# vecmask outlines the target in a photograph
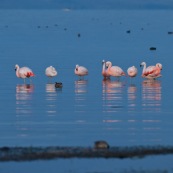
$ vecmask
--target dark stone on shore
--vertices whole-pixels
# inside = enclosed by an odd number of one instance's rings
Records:
[[[94,144],[94,148],[97,149],[106,149],[110,148],[109,144],[105,141],[96,141]]]
[[[150,47],[150,50],[156,50],[156,47]]]

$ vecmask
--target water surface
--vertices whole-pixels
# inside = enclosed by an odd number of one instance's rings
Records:
[[[173,36],[167,33],[173,29],[172,19],[173,15],[172,11],[147,11],[127,10],[123,11],[89,10],[79,11],[33,10],[0,10],[0,55],[1,59],[0,70],[1,74],[0,97],[0,146],[48,146],[52,145],[65,146],[93,146],[94,141],[101,139],[106,141],[113,146],[154,145],[172,145],[173,141],[172,135],[173,129],[173,110],[172,103],[173,93],[172,91],[173,83],[171,79],[172,67],[172,58],[173,50],[172,48]],[[112,78],[109,80],[103,80],[101,73],[102,67],[101,63],[103,59],[111,61],[115,65],[122,67],[125,72],[129,66],[135,65],[138,69],[138,76],[132,80],[127,77],[123,77],[119,80]],[[162,77],[154,81],[145,80],[141,78],[141,74],[142,70],[139,66],[143,60],[149,65],[153,65],[159,62],[163,64]],[[22,79],[16,78],[14,69],[16,63],[20,66],[30,66],[36,75],[31,81],[27,80],[25,85]],[[81,79],[74,75],[74,70],[76,63],[87,67],[89,71],[89,75]],[[45,75],[45,67],[52,65],[58,70],[58,76],[51,80],[47,79]],[[54,87],[54,81],[63,83],[63,89],[58,89]],[[148,50],[152,46],[157,47],[156,51]],[[130,34],[126,32],[130,30]]]

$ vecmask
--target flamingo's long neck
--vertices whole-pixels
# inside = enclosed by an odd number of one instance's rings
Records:
[[[142,71],[143,75],[146,69],[146,64],[144,64],[143,67],[143,73]]]
[[[17,67],[16,72],[16,76],[20,78],[19,71],[19,67]]]
[[[108,70],[107,68],[108,72],[109,72],[112,66],[112,63],[109,63],[108,66]]]
[[[103,64],[102,69],[102,73],[105,73],[106,69],[106,65],[104,61]]]

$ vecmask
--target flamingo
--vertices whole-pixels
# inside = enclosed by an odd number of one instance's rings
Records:
[[[134,66],[132,66],[127,69],[128,76],[132,78],[136,76],[137,74],[137,68]]]
[[[21,67],[21,69],[17,63],[15,66],[16,76],[19,78],[23,78],[24,80],[24,84],[25,82],[25,78],[29,78],[35,76],[35,75],[30,68],[26,67]]]
[[[48,66],[50,67],[47,67],[45,71],[45,75],[50,78],[54,77],[58,74],[56,70],[53,66]]]
[[[118,77],[118,78],[122,76],[126,76],[125,75],[124,71],[119,67],[117,66],[112,66],[112,64],[109,60],[108,62],[107,60],[106,65],[108,67],[107,72],[110,76]]]
[[[162,64],[160,63],[158,63],[154,66],[152,66],[146,67],[146,64],[147,63],[143,62],[139,65],[142,66],[143,66],[142,77],[144,78],[151,79],[155,79],[162,76],[160,73],[161,73],[162,68]]]
[[[105,79],[110,77],[110,75],[108,74],[105,60],[102,60],[102,74],[104,78]]]
[[[86,67],[80,66],[77,64],[75,69],[74,72],[75,74],[81,77],[82,76],[88,75],[88,69]]]

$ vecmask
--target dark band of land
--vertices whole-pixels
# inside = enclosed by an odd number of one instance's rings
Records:
[[[1,147],[0,150],[0,161],[21,161],[42,160],[50,159],[67,158],[117,158],[121,159],[126,158],[133,158],[135,157],[142,158],[146,156],[154,155],[158,155],[173,154],[173,146],[157,146],[153,147],[149,146],[148,147],[144,146],[128,147],[111,147],[107,149],[98,149],[90,147],[56,147],[52,146],[54,147]]]

